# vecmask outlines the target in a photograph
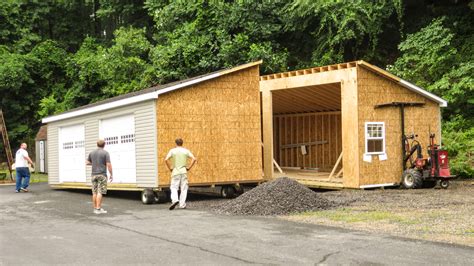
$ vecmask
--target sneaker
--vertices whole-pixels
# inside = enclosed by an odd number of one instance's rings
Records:
[[[15,190],[15,193],[20,193],[20,190]]]
[[[178,207],[181,209],[186,209],[186,206],[182,207]]]
[[[29,192],[29,190],[25,188],[24,188],[19,189],[23,192]]]
[[[104,214],[108,212],[102,208],[98,209],[98,211],[102,214]]]
[[[173,202],[169,208],[169,210],[173,210],[179,203],[180,202],[174,202],[174,204]]]
[[[93,213],[96,214],[101,214],[100,209],[94,209]]]

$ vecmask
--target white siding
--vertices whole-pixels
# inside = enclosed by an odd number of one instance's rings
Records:
[[[136,154],[136,175],[138,187],[157,187],[157,163],[156,123],[155,100],[151,100],[123,107],[86,115],[49,123],[48,130],[47,160],[49,175],[48,173],[49,184],[59,184],[58,161],[58,127],[83,123],[85,127],[85,141],[86,157],[90,152],[96,148],[96,142],[99,137],[99,120],[129,114],[134,114],[135,118]],[[91,168],[87,166],[86,183],[90,185]]]

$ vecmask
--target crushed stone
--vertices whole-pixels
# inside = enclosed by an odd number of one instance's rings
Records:
[[[218,213],[232,215],[253,215],[262,216],[285,215],[287,214],[329,209],[337,207],[341,204],[327,199],[320,193],[315,192],[294,180],[286,177],[282,177],[260,185],[232,200],[229,200],[217,205],[214,211]]]

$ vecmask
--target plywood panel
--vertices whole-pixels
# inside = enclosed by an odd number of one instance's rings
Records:
[[[347,76],[341,82],[341,110],[342,132],[343,166],[344,177],[343,179],[344,187],[353,188],[359,188],[359,133],[357,129],[359,128],[358,113],[358,93],[357,72],[355,68],[346,69]]]
[[[342,150],[342,146],[337,144],[342,142],[341,135],[342,126],[340,122],[340,112],[333,112],[329,113],[312,113],[275,116],[275,119],[283,119],[287,121],[291,121],[291,123],[282,123],[273,129],[280,132],[279,139],[274,142],[283,144],[274,147],[279,147],[279,156],[277,159],[283,167],[318,168],[322,171],[331,171],[338,157]],[[300,147],[284,147],[288,145],[313,142],[318,141],[327,141],[328,143],[317,145],[306,146],[307,154],[303,155]]]
[[[438,134],[440,126],[439,122],[440,109],[439,104],[434,102],[399,85],[395,82],[381,77],[361,67],[358,67],[358,88],[359,105],[358,109],[359,115],[359,125],[358,132],[361,137],[358,144],[359,148],[360,178],[360,185],[382,184],[389,183],[399,183],[401,179],[402,168],[401,163],[401,136],[400,111],[398,107],[387,107],[378,109],[374,109],[375,105],[392,102],[423,102],[426,104],[422,107],[405,107],[405,134],[415,133],[419,135],[418,139],[422,145],[424,153],[426,157],[426,148],[429,143],[429,132]],[[372,156],[372,163],[362,161],[365,150],[364,122],[385,122],[386,142],[386,151],[388,159],[384,161],[380,161],[378,156]]]
[[[164,159],[169,149],[175,147],[174,140],[179,137],[183,138],[185,147],[190,149],[199,161],[189,174],[190,184],[207,184],[237,182],[262,179],[261,126],[260,111],[259,74],[258,65],[204,82],[188,88],[161,95],[157,101],[157,127],[159,186],[168,186],[170,182],[170,175],[164,163]]]

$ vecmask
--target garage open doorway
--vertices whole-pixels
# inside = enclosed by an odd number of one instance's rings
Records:
[[[359,152],[357,90],[357,61],[339,64],[267,75],[260,77],[260,88],[262,99],[262,135],[264,156],[264,165],[263,170],[265,178],[269,180],[281,176],[288,176],[309,187],[333,189],[358,186]],[[283,167],[280,171],[279,165],[280,161]]]
[[[285,176],[296,179],[302,183],[330,182],[334,186],[342,185],[342,142],[341,107],[341,83],[328,84],[272,91],[273,107],[273,147],[275,163],[274,172],[274,177]]]

